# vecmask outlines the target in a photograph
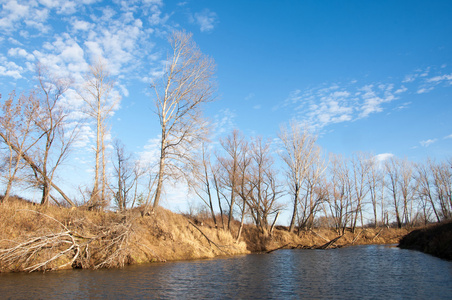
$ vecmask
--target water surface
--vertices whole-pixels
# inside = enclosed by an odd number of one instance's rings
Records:
[[[452,262],[443,260],[415,251],[399,249],[395,247],[378,245],[368,245],[329,250],[282,250],[267,254],[256,254],[219,259],[162,263],[127,267],[123,269],[99,270],[70,270],[57,272],[24,274],[0,274],[0,298],[23,299],[302,299],[432,299],[452,299]]]

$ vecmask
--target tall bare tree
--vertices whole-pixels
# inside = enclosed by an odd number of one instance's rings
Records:
[[[75,139],[78,132],[77,126],[70,128],[67,122],[67,118],[71,111],[71,108],[61,103],[63,95],[72,83],[72,80],[65,78],[58,78],[49,73],[47,69],[42,65],[38,64],[37,69],[38,81],[41,93],[38,97],[40,102],[38,112],[34,121],[37,128],[40,139],[35,154],[35,160],[42,173],[34,173],[42,190],[42,195],[41,204],[47,205],[49,202],[50,192],[56,171],[66,158],[69,153],[70,148]]]
[[[371,161],[368,155],[364,153],[355,153],[352,157],[351,161],[352,169],[351,171],[353,176],[353,197],[355,205],[353,218],[352,229],[354,231],[356,227],[358,218],[360,218],[361,222],[361,226],[365,225],[363,219],[363,215],[362,210],[363,206],[363,202],[369,190],[368,185],[367,179],[367,175],[370,171],[371,167]]]
[[[337,232],[343,234],[350,220],[350,217],[352,213],[351,206],[351,200],[353,188],[352,180],[350,177],[347,159],[339,155],[330,154],[329,175],[329,193],[328,200],[332,218],[333,218]]]
[[[195,167],[193,174],[195,176],[196,180],[192,182],[191,187],[201,200],[203,201],[210,211],[212,219],[217,228],[217,222],[214,210],[213,199],[212,179],[212,167],[211,163],[210,156],[207,149],[207,146],[204,142],[202,145],[202,159],[200,163]]]
[[[0,124],[0,136],[6,149],[4,158],[2,174],[5,178],[6,182],[6,187],[2,201],[4,202],[8,201],[14,181],[25,181],[18,178],[18,173],[27,165],[23,158],[24,154],[28,153],[33,146],[40,140],[32,135],[37,131],[34,122],[38,109],[39,103],[36,99],[34,91],[28,95],[22,94],[16,101],[14,92],[12,92],[7,100],[1,105]]]
[[[400,194],[398,181],[399,183],[400,177],[399,164],[397,158],[392,157],[385,162],[385,168],[386,174],[388,178],[387,184],[388,188],[391,193],[394,210],[395,215],[398,228],[402,228],[402,219],[400,213]]]
[[[281,157],[287,166],[287,176],[293,203],[293,210],[289,229],[291,233],[293,231],[298,213],[298,208],[303,184],[308,176],[310,167],[320,159],[319,154],[318,147],[316,144],[316,137],[309,132],[307,128],[302,128],[299,123],[292,122],[289,128],[281,127],[279,137],[282,141],[284,150],[281,154]]]
[[[220,143],[226,152],[226,156],[220,156],[217,158],[222,172],[219,179],[222,189],[226,190],[223,194],[228,203],[228,229],[231,229],[231,224],[233,217],[233,211],[238,197],[242,198],[242,220],[246,209],[245,200],[247,196],[246,194],[249,189],[244,189],[247,182],[245,177],[250,164],[249,149],[248,141],[245,138],[238,130],[234,130],[230,135],[223,139],[220,139]]]
[[[303,183],[302,188],[302,192],[300,200],[297,219],[298,219],[298,227],[306,229],[312,228],[316,214],[321,209],[321,205],[326,201],[328,192],[326,187],[324,175],[327,165],[321,154],[321,150],[318,146],[313,154],[319,158],[314,163],[310,165],[306,179]]]
[[[137,181],[140,173],[136,170],[137,164],[134,163],[132,159],[132,155],[127,153],[125,147],[119,140],[115,140],[114,145],[114,160],[113,164],[114,172],[114,176],[116,179],[116,185],[113,186],[114,194],[114,199],[119,210],[124,212],[127,208],[127,205],[133,198],[131,194],[133,193],[134,189],[137,185]]]
[[[430,165],[430,169],[432,173],[433,184],[435,188],[435,192],[438,205],[441,210],[441,214],[443,219],[451,219],[452,217],[452,161],[449,160],[448,162],[443,162]]]
[[[168,177],[174,177],[184,173],[183,165],[190,162],[193,158],[191,156],[193,145],[203,137],[205,124],[201,117],[201,108],[204,103],[212,101],[215,89],[215,85],[213,80],[215,68],[214,60],[201,53],[197,45],[192,39],[192,34],[181,31],[176,31],[170,36],[169,41],[172,48],[172,52],[168,59],[163,76],[159,82],[154,82],[152,86],[155,92],[155,105],[161,128],[159,165],[157,184],[153,207],[159,206],[164,179]]]
[[[106,196],[108,185],[106,175],[106,136],[108,133],[108,120],[112,112],[119,104],[120,98],[113,93],[114,83],[104,61],[100,59],[90,67],[89,73],[85,76],[85,80],[84,84],[78,93],[85,103],[84,113],[95,123],[96,141],[94,149],[95,156],[94,177],[93,189],[91,193],[89,207],[93,207],[101,208],[108,205]]]
[[[375,156],[367,155],[367,158],[369,162],[369,169],[367,175],[367,185],[368,185],[373,212],[374,218],[374,227],[377,228],[378,224],[378,220],[377,216],[379,199],[383,198],[384,179],[383,170],[382,166],[380,165]],[[383,206],[382,204],[382,209],[384,209]]]
[[[427,162],[418,164],[416,166],[417,175],[417,179],[419,187],[418,191],[419,193],[419,197],[429,203],[429,205],[433,211],[437,221],[440,222],[441,220],[440,210],[436,207],[436,203],[435,190],[433,180],[434,182],[433,176],[431,170],[435,168],[433,167],[435,163],[431,160],[427,160]]]
[[[276,168],[273,165],[274,161],[270,151],[270,141],[264,142],[261,137],[255,137],[251,144],[251,166],[248,171],[241,176],[246,180],[244,184],[241,184],[243,190],[249,189],[244,195],[243,191],[239,192],[249,207],[253,220],[262,233],[267,234],[269,225],[268,218],[272,215],[278,213],[282,205],[278,205],[277,201],[282,195],[282,188],[278,181]]]
[[[403,224],[410,225],[412,214],[412,206],[414,198],[417,193],[418,183],[414,180],[413,171],[413,164],[406,159],[401,159],[393,157],[385,163],[386,174],[388,178],[387,184],[393,199],[394,210],[398,227],[401,228]]]

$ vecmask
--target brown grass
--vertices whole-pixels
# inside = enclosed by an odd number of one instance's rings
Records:
[[[182,216],[161,208],[157,209],[153,215],[142,217],[138,212],[132,211],[125,214],[118,214],[111,212],[99,212],[68,208],[46,207],[15,201],[11,201],[0,205],[0,272],[17,271],[53,270],[63,268],[96,268],[121,267],[127,264],[171,260],[208,258],[220,255],[232,255],[240,253],[249,253],[244,242],[235,243],[232,235],[228,232],[207,227],[196,227],[190,224],[188,219]]]
[[[232,255],[253,252],[266,252],[281,248],[307,248],[321,246],[339,236],[335,231],[328,229],[316,229],[309,231],[303,231],[299,234],[289,233],[285,227],[277,226],[271,234],[262,234],[253,225],[245,225],[240,241],[236,242],[239,225],[235,220],[230,231],[215,227],[211,219],[193,218],[174,213],[159,207],[152,215],[142,217],[138,209],[132,210],[124,214],[109,212],[88,211],[82,208],[71,209],[51,206],[45,207],[14,198],[6,203],[0,204],[0,272],[23,271],[45,271],[66,268],[102,268],[121,267],[128,264],[160,261],[210,258],[221,255]],[[398,243],[401,237],[409,232],[405,229],[358,229],[353,233],[349,231],[330,247],[361,244],[377,244]]]

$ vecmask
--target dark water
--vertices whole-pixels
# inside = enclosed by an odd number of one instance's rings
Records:
[[[0,274],[0,299],[188,299],[317,299],[321,298],[334,299],[452,299],[452,262],[443,260],[418,252],[386,246],[371,245],[351,247],[332,250],[282,250],[269,254],[240,256],[220,259],[133,266],[118,270],[71,270],[51,273],[13,274]]]

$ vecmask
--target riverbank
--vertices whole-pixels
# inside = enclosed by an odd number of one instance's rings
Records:
[[[208,258],[219,256],[243,254],[254,252],[267,252],[283,248],[296,248],[339,247],[344,245],[397,243],[401,237],[408,233],[407,229],[370,228],[357,230],[353,233],[348,231],[338,239],[339,235],[334,230],[320,229],[304,231],[299,235],[288,232],[287,228],[277,227],[269,234],[260,234],[254,226],[245,226],[238,242],[236,238],[239,227],[238,221],[232,224],[231,231],[215,228],[210,219],[204,220],[181,215],[159,207],[150,216],[142,216],[138,210],[133,210],[123,213],[88,211],[81,208],[73,208],[45,207],[21,201],[12,201],[0,206],[0,272],[41,271],[75,268],[87,268],[91,269],[124,267],[123,265],[151,262]]]
[[[119,267],[129,264],[175,260],[207,258],[223,255],[232,255],[249,253],[243,241],[236,243],[230,232],[205,227],[200,231],[198,226],[185,217],[159,207],[152,215],[142,217],[139,211],[130,211],[124,214],[109,212],[100,212],[66,208],[48,207],[16,202],[0,205],[0,272],[37,271],[44,271],[73,268],[88,268],[93,269]]]
[[[428,226],[425,228],[414,230],[401,239],[399,245],[400,248],[407,249],[417,250],[443,259],[452,260],[452,220],[447,222],[441,223]]]

